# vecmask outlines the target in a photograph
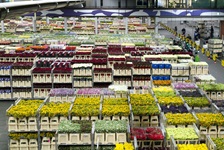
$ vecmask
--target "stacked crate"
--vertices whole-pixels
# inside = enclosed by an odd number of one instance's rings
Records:
[[[205,62],[191,62],[189,63],[190,69],[190,74],[193,75],[200,75],[204,74],[204,75],[208,74],[208,70],[209,72],[208,68],[208,64]]]
[[[113,79],[113,75],[112,68],[94,68],[93,71],[93,83],[94,85],[92,86],[104,86],[108,87],[108,85],[110,85],[112,83]]]
[[[92,76],[93,74],[92,70],[93,64],[91,63],[82,63],[80,64],[74,64],[72,65],[73,71],[73,87],[77,88],[82,87],[92,87],[93,85],[93,80]]]
[[[140,86],[148,86],[150,83],[151,70],[151,66],[150,63],[146,62],[133,62],[132,72],[133,78],[133,87]]]
[[[173,81],[180,82],[184,82],[188,80],[189,80],[190,72],[190,68],[188,64],[182,63],[184,64],[171,64],[172,68],[171,72]]]
[[[56,88],[72,88],[72,81],[73,77],[72,72],[72,68],[70,66],[70,62],[66,62],[62,61],[60,62],[56,62],[52,64],[54,68],[53,67],[52,73],[53,81],[52,79],[53,87]]]
[[[50,90],[52,87],[52,68],[47,67],[45,68],[39,68],[35,67],[37,68],[33,68],[32,72],[33,86],[33,95],[34,93],[33,97],[46,97],[50,91]]]
[[[217,60],[212,57],[216,55],[216,57],[221,57],[222,56],[223,48],[223,41],[220,39],[209,39],[208,42],[208,49],[210,53],[210,56],[215,60]]]
[[[16,62],[18,63],[14,63],[12,67],[12,82],[13,94],[13,98],[21,98],[19,97],[27,98],[31,98],[32,96],[31,92],[32,84],[31,73],[31,69],[33,66],[33,62]]]
[[[9,147],[11,150],[20,149],[27,149],[38,150],[38,121],[36,114],[39,108],[42,106],[43,100],[34,100],[30,99],[28,100],[24,100],[18,99],[15,103],[15,104],[10,106],[6,111],[6,112],[8,116],[8,121],[9,141]],[[18,115],[18,111],[19,113],[21,115]]]
[[[56,89],[51,89],[50,93],[49,94],[49,102],[72,102],[75,98],[75,89],[69,88],[58,88]]]
[[[162,81],[165,80],[167,81],[167,85],[169,85],[171,84],[170,79],[171,81],[171,64],[169,62],[163,61],[152,61],[152,65],[151,63],[152,67],[151,66],[152,70],[152,79],[151,81],[153,85],[159,85],[155,83],[158,81]],[[170,84],[169,83],[170,81]]]
[[[119,64],[114,64],[113,69],[113,76],[114,84],[121,85],[119,84],[124,85],[126,85],[130,87],[132,86],[132,69],[131,69],[133,65],[131,64],[133,63],[128,63],[126,64],[123,63]]]
[[[0,99],[11,99],[12,97],[12,81],[11,70],[13,62],[1,62],[0,65],[0,69],[1,67],[0,72],[1,81],[0,90]]]

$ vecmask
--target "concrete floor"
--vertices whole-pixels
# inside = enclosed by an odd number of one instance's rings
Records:
[[[7,120],[6,111],[10,106],[10,105],[14,103],[14,101],[0,101],[0,150],[8,150],[8,135]]]
[[[8,148],[8,136],[7,123],[6,110],[12,103],[13,105],[13,101],[0,101],[0,150],[7,150]],[[224,83],[224,67],[222,67],[220,62],[215,63],[204,55],[200,53],[201,62],[202,61],[206,61],[209,65],[209,70],[212,75],[217,79],[217,82]],[[173,27],[178,26],[178,30],[180,33],[180,31],[184,26],[186,29],[186,34],[190,34],[193,38],[194,29],[184,24],[181,25],[180,22],[168,22],[168,26]],[[159,33],[166,36],[167,37],[172,37],[173,39],[173,35],[167,31],[165,30],[159,30]],[[216,27],[215,29],[215,36],[217,32],[218,34],[218,30]]]
[[[210,74],[211,74],[215,77],[217,82],[220,83],[224,83],[224,67],[221,66],[221,62],[218,60],[215,64],[213,60],[209,59],[203,54],[200,52],[199,54],[201,62],[202,61],[204,61],[208,63],[209,65],[209,70]],[[181,23],[177,21],[173,22],[175,21],[171,22],[168,22],[167,25],[174,28],[176,25],[178,28],[178,33],[181,33],[181,29],[184,28],[186,29],[186,35],[189,34],[190,34],[193,39],[195,28],[189,27],[188,25],[184,24],[179,24]],[[159,32],[161,35],[165,35],[168,38],[174,38],[174,36],[169,32],[165,30],[159,30]],[[219,29],[218,28],[214,28],[214,37],[217,38],[218,38]]]

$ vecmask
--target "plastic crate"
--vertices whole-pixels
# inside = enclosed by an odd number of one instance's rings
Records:
[[[80,140],[81,138],[80,142],[83,144],[91,144],[91,134],[89,133],[81,133],[80,137],[81,136]]]
[[[149,127],[150,121],[148,116],[142,116],[141,119],[141,127]]]
[[[210,126],[208,129],[208,134],[209,134],[211,138],[217,138],[218,131],[216,126]]]
[[[153,126],[158,126],[159,124],[159,117],[157,116],[151,116],[150,119],[150,125]]]
[[[28,120],[28,131],[37,131],[37,121],[35,117],[29,117]]]
[[[29,148],[28,139],[20,139],[19,146],[20,150],[29,150]]]
[[[29,150],[38,150],[38,143],[36,139],[30,139],[29,142]]]
[[[57,130],[58,128],[59,122],[59,118],[57,117],[52,117],[54,118],[50,118],[50,130]]]
[[[56,149],[55,144],[56,146],[56,141],[55,137],[52,137],[51,141],[50,145],[51,143],[51,150],[55,150]]]
[[[40,129],[43,130],[49,130],[50,129],[50,125],[49,118],[47,117],[41,117],[40,125]]]
[[[70,133],[69,136],[69,143],[72,144],[80,144],[80,134],[78,133]]]
[[[218,126],[218,137],[220,138],[224,138],[224,126]]]
[[[116,142],[119,143],[123,143],[127,142],[127,134],[125,133],[116,133]]]
[[[116,144],[116,138],[115,133],[105,133],[105,144]]]
[[[99,120],[99,117],[97,116],[92,116],[91,115],[90,120],[94,121]]]
[[[163,147],[164,143],[164,141],[162,140],[152,140],[151,143],[152,143],[152,147],[156,147],[154,148],[159,147]]]
[[[9,146],[10,150],[20,150],[19,145],[19,141],[18,140],[14,140],[10,139]]]
[[[59,133],[58,136],[58,144],[69,144],[69,137],[68,133]],[[50,144],[50,143],[49,142],[49,144]]]
[[[95,136],[94,140],[95,139],[94,143],[97,144],[97,143],[104,144],[105,140],[105,134],[103,133],[95,133],[94,137]]]
[[[80,120],[80,117],[78,116],[72,116],[72,120]]]
[[[134,116],[133,125],[135,127],[140,127],[141,125],[141,123],[140,116]]]
[[[84,116],[86,117],[81,117],[81,120],[90,120],[90,117],[88,116]]]
[[[8,131],[18,131],[18,122],[17,118],[13,117],[9,117],[8,122]]]
[[[18,121],[18,131],[27,131],[28,129],[28,125],[27,127],[28,122],[26,118],[19,118]]]
[[[200,135],[201,140],[205,140],[206,136],[208,133],[208,128],[201,126],[199,127]]]
[[[120,120],[120,116],[112,116],[112,120],[115,121],[119,121]]]
[[[50,142],[50,138],[48,137],[43,137],[42,142],[41,150],[50,150],[51,145]]]

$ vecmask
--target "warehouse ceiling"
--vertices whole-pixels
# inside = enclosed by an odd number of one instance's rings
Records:
[[[0,20],[8,19],[18,17],[25,14],[30,13],[34,13],[40,11],[53,9],[57,9],[67,7],[72,7],[78,5],[83,4],[86,2],[83,0],[50,0],[44,1],[46,0],[42,0],[40,1],[28,1],[14,2],[4,3],[0,3]]]

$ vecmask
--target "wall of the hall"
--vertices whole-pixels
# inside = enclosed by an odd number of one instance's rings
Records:
[[[118,1],[120,0],[103,0],[103,7],[113,7],[118,8]],[[95,0],[86,0],[86,7],[95,7]],[[132,8],[136,6],[136,0],[127,0],[127,7],[132,7]],[[121,7],[124,8],[125,6],[125,0],[121,0]],[[100,4],[101,0],[96,0],[97,2],[97,7],[98,7],[102,6]]]

